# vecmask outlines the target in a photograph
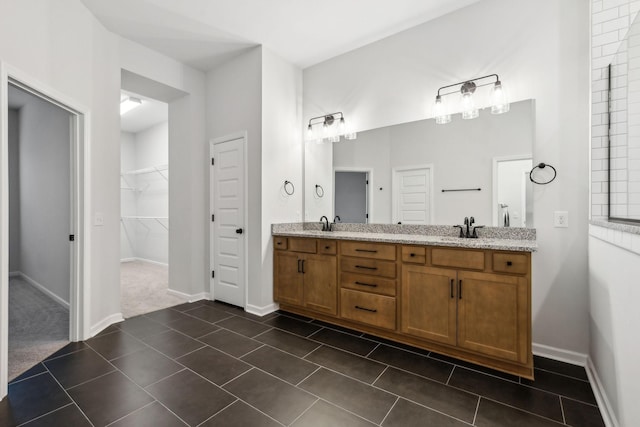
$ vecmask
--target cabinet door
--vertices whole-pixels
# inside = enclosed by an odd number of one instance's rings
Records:
[[[453,345],[456,345],[456,304],[457,300],[456,271],[452,270],[408,265],[404,265],[402,269],[402,303],[401,328],[402,332],[430,340]]]
[[[304,305],[309,309],[333,315],[337,314],[337,264],[335,256],[321,255],[305,255],[303,267],[304,287]]]
[[[275,268],[274,271],[274,299],[278,302],[294,305],[303,305],[303,286],[302,275],[299,271],[300,266],[298,254],[285,251],[274,251]]]
[[[483,273],[465,272],[459,271],[458,276],[459,287],[458,302],[458,346],[488,355],[518,362],[526,363],[528,355],[528,343],[530,339],[529,308],[529,286],[527,278]]]

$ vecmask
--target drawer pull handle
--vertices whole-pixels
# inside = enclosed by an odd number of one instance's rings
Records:
[[[371,270],[376,270],[378,269],[377,267],[373,267],[357,265],[355,267],[357,268]]]
[[[414,257],[417,255],[414,253],[410,253],[410,257]]]
[[[512,261],[507,261],[506,264],[508,266],[512,266]]]
[[[459,280],[458,287],[458,298],[461,299],[462,299],[462,280]]]
[[[377,250],[360,249],[356,248],[355,251],[358,252],[375,253],[377,253]]]
[[[297,260],[298,266],[297,272],[300,273],[301,273],[301,261],[303,260],[299,259]]]
[[[357,285],[361,285],[371,287],[376,287],[379,285],[375,284],[371,284],[357,281],[353,282]]]
[[[329,250],[330,248],[330,246],[325,246],[325,250]]]
[[[375,313],[377,312],[377,309],[372,309],[364,307],[363,307],[356,305],[355,308],[361,310],[370,312]]]
[[[454,279],[450,279],[450,298],[454,299]]]
[[[275,244],[280,245],[283,243],[279,241]]]

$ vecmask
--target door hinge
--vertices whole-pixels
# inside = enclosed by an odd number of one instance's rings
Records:
[[[364,215],[366,216],[365,217],[368,219],[369,217],[368,213]]]
[[[211,221],[214,222],[214,218],[215,216],[213,213],[211,216]]]
[[[366,180],[366,185],[370,184],[369,183],[369,180]]]
[[[75,235],[71,234],[70,236],[69,234],[69,241],[73,241],[71,242],[75,241]]]
[[[214,163],[214,159],[212,156],[211,160],[211,164],[213,167]]]
[[[215,276],[215,271],[212,270],[211,275],[212,278],[216,277]]]

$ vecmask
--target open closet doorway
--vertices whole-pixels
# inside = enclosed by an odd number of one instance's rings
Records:
[[[168,288],[169,276],[169,197],[168,104],[124,90],[121,94],[121,295],[122,314],[126,318],[183,303],[183,299],[171,294]]]
[[[8,87],[8,129],[9,271],[8,377],[10,381],[70,342],[70,305],[73,285],[74,255],[71,239],[74,228],[74,202],[75,198],[73,180],[74,154],[74,114],[35,94],[10,83]]]

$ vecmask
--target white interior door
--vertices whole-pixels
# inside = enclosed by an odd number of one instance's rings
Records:
[[[213,141],[210,148],[212,157],[210,178],[211,224],[211,260],[212,272],[211,283],[213,299],[229,303],[241,307],[245,307],[245,232],[244,228],[245,218],[245,137],[236,137],[234,138],[223,138]]]
[[[394,222],[405,224],[431,224],[431,169],[427,167],[423,168],[401,169],[395,169],[393,177],[394,181],[393,197],[394,201]]]

